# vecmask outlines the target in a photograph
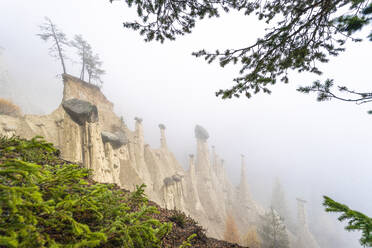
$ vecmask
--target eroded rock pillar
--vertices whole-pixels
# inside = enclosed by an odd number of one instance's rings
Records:
[[[298,224],[299,228],[305,228],[307,225],[306,220],[305,205],[306,201],[299,198],[297,198],[297,214]]]
[[[207,131],[202,127],[198,125],[196,125],[195,130],[195,136],[197,140],[196,171],[197,174],[201,176],[202,175],[208,177],[210,176],[211,169],[211,165],[210,161],[209,152],[207,141],[209,137],[209,135]]]
[[[245,156],[243,155],[241,155],[241,175],[239,187],[239,197],[241,200],[243,205],[246,205],[250,203],[251,199],[251,198],[247,181],[246,175],[246,171]]]
[[[164,124],[159,124],[160,132],[161,136],[160,141],[162,150],[163,149],[167,149],[167,144],[165,134],[165,130],[166,128]]]

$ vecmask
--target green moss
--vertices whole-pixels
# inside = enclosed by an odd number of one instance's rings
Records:
[[[92,172],[75,164],[67,163],[58,157],[59,151],[50,144],[38,137],[31,140],[26,140],[15,137],[10,138],[0,137],[0,246],[32,248],[49,247],[161,247],[162,240],[171,230],[171,223],[162,223],[149,216],[157,211],[156,207],[148,206],[144,191],[144,185],[139,186],[134,193],[126,193],[111,184],[98,184],[89,179]]]

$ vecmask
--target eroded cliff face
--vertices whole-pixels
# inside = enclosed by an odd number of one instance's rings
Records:
[[[236,188],[231,184],[226,175],[223,162],[213,149],[210,155],[208,143],[209,136],[206,130],[200,126],[196,126],[195,133],[197,147],[195,156],[190,154],[189,170],[184,170],[167,146],[165,125],[159,124],[161,145],[159,148],[153,148],[145,143],[141,118],[135,118],[135,131],[130,130],[113,111],[113,104],[101,93],[100,89],[69,75],[63,75],[64,87],[63,102],[53,113],[43,116],[28,115],[18,118],[0,115],[0,134],[8,136],[17,135],[27,138],[31,138],[37,135],[43,136],[46,140],[55,144],[61,151],[61,155],[65,160],[77,162],[93,170],[94,180],[104,183],[115,183],[121,187],[131,190],[143,183],[147,184],[146,192],[150,199],[169,209],[179,209],[190,215],[206,228],[209,235],[216,238],[223,238],[226,216],[231,213],[235,217],[240,230],[247,230],[249,225],[257,225],[259,215],[264,214],[264,209],[252,199],[246,179],[244,158],[242,161],[242,175],[240,184]]]

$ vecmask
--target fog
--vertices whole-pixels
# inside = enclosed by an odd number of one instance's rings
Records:
[[[158,123],[164,123],[167,128],[168,145],[185,168],[187,168],[187,155],[196,151],[196,144],[193,131],[196,124],[200,124],[207,129],[210,135],[209,144],[215,146],[218,153],[224,160],[231,182],[238,183],[240,170],[240,154],[246,154],[248,179],[254,198],[265,206],[269,206],[274,178],[278,176],[286,192],[286,197],[294,219],[296,215],[295,198],[300,197],[308,201],[307,208],[310,227],[321,247],[360,247],[358,240],[360,235],[343,231],[344,224],[337,221],[335,215],[325,213],[321,204],[323,195],[327,195],[368,215],[372,216],[371,181],[372,116],[366,113],[372,106],[367,104],[359,105],[337,101],[317,102],[314,95],[304,95],[295,90],[300,85],[309,85],[317,77],[307,74],[291,73],[289,86],[279,83],[272,87],[273,93],[269,95],[256,95],[251,99],[244,98],[224,100],[215,97],[214,91],[231,86],[238,69],[232,66],[222,69],[216,64],[208,64],[191,56],[192,52],[204,48],[211,50],[230,47],[239,48],[255,40],[263,31],[263,26],[253,18],[248,18],[234,12],[217,19],[204,20],[198,23],[191,34],[163,44],[145,43],[139,34],[123,28],[122,23],[126,20],[131,20],[135,15],[134,10],[128,10],[120,0],[111,4],[107,1],[78,0],[51,1],[1,0],[0,5],[0,20],[1,74],[6,80],[0,81],[3,85],[0,97],[9,97],[23,108],[26,113],[46,114],[58,107],[62,97],[62,81],[58,75],[61,71],[60,64],[48,55],[48,45],[35,35],[40,32],[38,26],[44,22],[44,16],[48,16],[71,40],[75,34],[82,34],[100,56],[105,70],[103,92],[115,105],[115,111],[133,129],[135,115],[144,118],[145,141],[155,148],[159,146]],[[336,82],[354,89],[369,91],[371,43],[366,41],[356,45],[348,43],[346,52],[320,67],[324,73],[323,79],[334,78]],[[80,67],[76,62],[68,61],[68,72],[77,75]]]

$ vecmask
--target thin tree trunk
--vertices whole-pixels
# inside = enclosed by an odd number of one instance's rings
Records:
[[[53,34],[53,36],[55,40],[57,47],[58,51],[62,66],[63,70],[63,73],[66,74],[66,69],[62,53],[60,45],[56,36],[53,23],[50,23],[51,25],[52,30]]]
[[[85,67],[85,48],[83,45],[83,53],[82,64],[82,68],[81,72],[80,79],[84,81]]]

